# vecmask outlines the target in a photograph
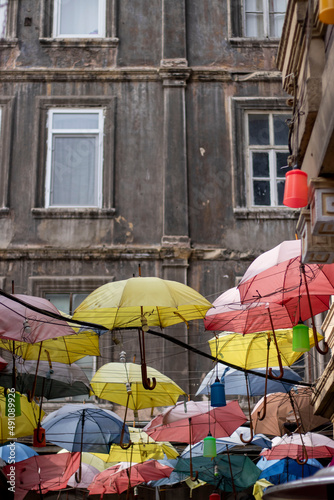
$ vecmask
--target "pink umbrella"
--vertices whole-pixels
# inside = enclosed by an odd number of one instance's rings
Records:
[[[304,463],[310,458],[330,458],[334,456],[334,441],[326,436],[315,433],[309,432],[305,434],[296,433],[289,436],[285,435],[282,437],[275,437],[272,441],[272,449],[264,449],[260,454],[268,460],[279,460],[283,458],[288,457]]]
[[[68,481],[72,474],[78,469],[80,461],[80,453],[68,453],[45,455],[37,455],[16,463],[13,465],[8,465],[3,468],[4,473],[8,479],[8,487],[14,486],[15,500],[22,500],[30,490],[36,490],[41,494],[45,493],[52,490],[59,490],[66,487]]]
[[[225,437],[229,436],[240,426],[248,420],[240,407],[238,401],[228,401],[226,406],[217,408],[209,406],[207,401],[195,402],[190,400],[186,403],[178,403],[153,419],[143,430],[156,441],[169,441],[193,444],[201,440],[208,435],[209,430],[214,437]]]
[[[66,320],[54,319],[39,312],[36,312],[22,304],[12,300],[4,296],[0,296],[0,337],[11,340],[23,341],[30,343],[40,342],[47,339],[75,334],[76,333],[69,325]],[[59,316],[61,314],[56,307],[46,299],[32,296],[20,295],[13,295],[23,302],[37,308],[42,309]]]
[[[319,353],[324,354],[329,350],[326,344],[324,352],[319,348],[313,316],[319,312],[316,305],[319,296],[329,296],[334,294],[334,265],[304,264],[301,258],[301,240],[284,241],[284,242],[255,259],[246,272],[238,286],[242,302],[256,300],[284,305],[288,304],[292,299],[306,297],[306,305],[301,307],[304,315],[312,318],[315,346]]]
[[[149,460],[145,462],[132,465],[124,462],[111,467],[99,473],[88,488],[91,495],[98,494],[102,495],[109,493],[114,493],[119,494],[131,487],[133,487],[141,483],[160,479],[165,477],[169,477],[174,468],[161,464],[156,460]]]
[[[213,306],[206,314],[204,321],[206,330],[214,330],[235,332],[243,334],[252,333],[269,330],[274,326],[274,330],[278,329],[291,328],[301,321],[309,319],[308,299],[306,295],[292,297],[283,304],[279,304],[272,302],[266,302],[266,298],[241,301],[240,290],[236,287],[226,291],[213,302]],[[312,296],[312,304],[313,314],[317,314],[329,309],[330,299],[330,295]]]

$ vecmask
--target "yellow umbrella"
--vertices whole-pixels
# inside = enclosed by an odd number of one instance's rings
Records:
[[[81,333],[49,339],[33,344],[15,341],[15,354],[20,357],[27,360],[40,360],[57,362],[71,364],[76,361],[87,355],[100,356],[99,345],[99,338],[97,333],[89,331]],[[0,348],[13,352],[13,341],[0,338]]]
[[[82,463],[87,463],[85,464],[91,465],[97,469],[101,472],[107,468],[115,464],[108,462],[108,458],[109,456],[108,454],[98,453],[82,452],[81,457]],[[68,453],[68,450],[64,449],[63,449],[58,452],[59,453]]]
[[[273,483],[271,483],[265,479],[264,478],[257,480],[253,487],[253,495],[255,498],[255,500],[261,500],[263,497],[264,491],[267,487],[272,486],[273,486]]]
[[[237,333],[229,334],[222,334],[209,340],[210,349],[213,356],[224,361],[224,363],[230,363],[239,367],[250,370],[258,368],[266,367],[267,355],[267,346],[268,334],[272,340],[272,331],[242,335]],[[303,353],[292,351],[292,329],[275,330],[278,347],[280,353],[283,366],[290,366],[298,360]],[[269,361],[268,366],[277,366],[277,352],[275,347],[269,349]],[[311,328],[309,330],[310,348],[314,346],[313,332]],[[318,340],[323,338],[319,333]]]
[[[125,449],[115,444],[111,444],[108,461],[116,463],[121,462],[141,463],[149,459],[155,459],[157,460],[166,458],[169,459],[174,459],[179,455],[178,451],[169,443],[161,442],[151,442],[147,443],[139,441],[131,444],[130,448]],[[131,432],[130,435],[130,440],[131,439]]]
[[[0,441],[2,443],[15,438],[33,435],[34,431],[38,424],[39,418],[40,408],[34,401],[30,402],[28,400],[24,395],[20,395],[21,415],[13,418],[9,418],[5,416],[6,410],[6,398],[4,395],[0,395],[0,408],[1,416],[0,437]],[[41,410],[41,417],[45,414],[43,410]]]
[[[108,283],[95,290],[78,306],[73,315],[73,320],[87,321],[100,324],[111,330],[117,328],[140,328],[148,326],[158,326],[162,328],[184,322],[197,319],[204,319],[206,311],[213,306],[200,294],[192,288],[179,282],[165,280],[155,277],[140,277]]]
[[[152,408],[158,406],[171,406],[175,405],[180,395],[186,394],[174,381],[153,368],[147,366],[147,376],[156,379],[156,386],[148,392],[143,385],[142,378],[141,366],[133,363],[112,362],[104,365],[97,371],[91,380],[91,385],[96,396],[100,398],[117,403],[133,410],[137,410],[147,408]]]

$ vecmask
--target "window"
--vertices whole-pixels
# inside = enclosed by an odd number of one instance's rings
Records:
[[[45,298],[55,305],[57,309],[64,313],[72,315],[76,307],[78,307],[83,300],[89,295],[89,292],[79,292],[77,293],[71,292],[67,293],[46,293]],[[94,374],[96,370],[96,357],[92,356],[85,356],[75,362],[85,373],[89,381],[90,381]],[[93,398],[86,395],[80,396],[74,396],[70,399],[73,401],[93,400]]]
[[[54,0],[53,32],[55,37],[73,37],[77,38],[98,37],[105,37],[106,11],[106,5],[105,0]]]
[[[266,39],[268,40],[280,38],[283,26],[287,4],[287,0],[229,0],[230,20],[230,36],[231,40],[241,38]]]
[[[248,153],[250,177],[250,197],[252,206],[282,206],[284,193],[285,173],[291,169],[287,167],[287,159],[289,154],[288,147],[288,126],[286,122],[290,115],[279,113],[264,113],[260,112],[256,113],[246,113],[247,119],[246,127],[248,131]]]
[[[287,0],[245,0],[244,13],[244,29],[246,37],[265,38],[279,38],[281,34],[285,15]]]
[[[8,2],[7,0],[0,0],[0,38],[5,38],[6,36],[7,14],[7,10]]]
[[[47,161],[45,191],[45,207],[94,207],[98,208],[102,206],[102,179],[103,145],[103,127],[104,117],[102,109],[50,109],[48,115]]]

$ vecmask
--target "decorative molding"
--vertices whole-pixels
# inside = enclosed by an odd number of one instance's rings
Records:
[[[34,218],[39,219],[97,219],[110,218],[115,215],[117,209],[113,208],[100,209],[88,208],[84,208],[80,209],[76,208],[32,208],[31,212]]]
[[[254,220],[261,219],[261,220],[268,219],[280,219],[284,220],[289,219],[297,220],[299,213],[300,212],[292,209],[280,208],[269,208],[271,207],[260,209],[262,208],[241,208],[237,207],[232,210],[236,219]]]

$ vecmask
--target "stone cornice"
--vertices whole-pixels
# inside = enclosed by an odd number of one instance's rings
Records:
[[[281,76],[277,70],[269,71],[247,71],[236,68],[231,69],[224,67],[137,67],[112,68],[104,69],[98,68],[39,68],[26,68],[4,69],[0,69],[0,81],[27,81],[32,82],[36,81],[40,82],[61,81],[159,81],[175,80],[184,81],[190,80],[195,81],[249,81],[261,81],[265,80],[276,81],[280,80]]]
[[[153,246],[147,247],[135,246],[131,247],[121,246],[115,246],[113,247],[105,246],[83,249],[69,249],[44,247],[24,246],[18,247],[0,249],[0,261],[27,260],[78,260],[82,259],[86,260],[133,260],[137,259],[144,260],[157,260],[185,258],[195,261],[251,261],[259,255],[251,251],[243,252],[227,248],[217,247],[193,247],[193,248],[178,246],[173,247]]]

